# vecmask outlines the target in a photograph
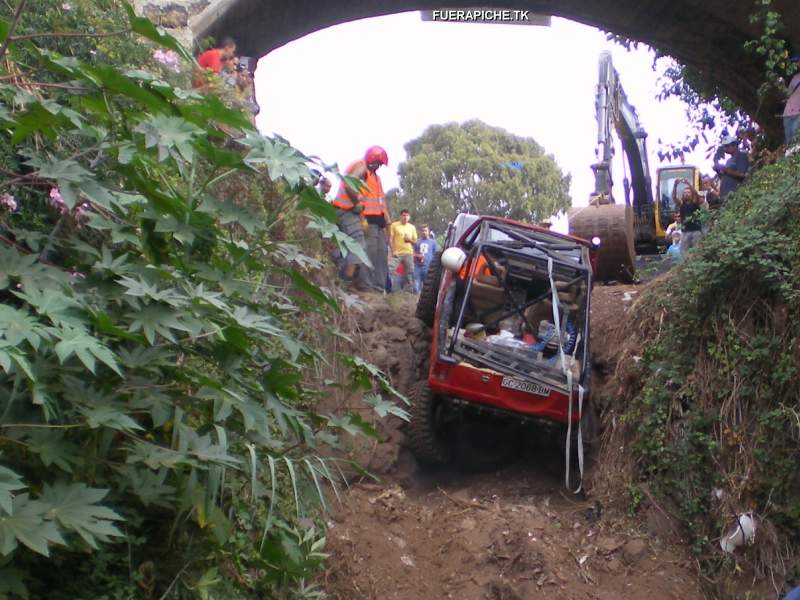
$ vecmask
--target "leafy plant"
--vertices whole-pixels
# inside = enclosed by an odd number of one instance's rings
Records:
[[[620,377],[627,389],[623,421],[635,458],[639,478],[677,510],[686,527],[692,550],[701,556],[707,576],[720,580],[735,576],[743,562],[778,581],[796,570],[800,532],[797,461],[800,435],[797,342],[800,332],[797,316],[800,312],[800,264],[798,156],[789,157],[758,171],[727,202],[717,214],[709,234],[681,266],[644,294],[626,321],[639,324],[631,338],[628,330],[624,344],[639,348],[640,362],[620,365]],[[753,510],[763,531],[753,552],[737,553],[736,562],[722,560],[715,542],[735,515]]]
[[[108,19],[128,26],[113,36],[93,28],[100,18],[87,1],[57,12],[50,1],[43,12],[22,11],[19,21],[0,21],[8,68],[0,74],[0,113],[3,142],[0,220],[0,513],[1,594],[55,598],[200,597],[270,595],[297,588],[309,598],[315,593],[310,581],[323,556],[324,535],[313,520],[342,480],[338,460],[320,446],[336,446],[339,433],[373,434],[358,415],[316,415],[307,374],[323,359],[351,367],[359,389],[387,392],[367,399],[377,416],[407,415],[388,398],[394,391],[381,373],[359,358],[323,356],[304,327],[303,315],[340,311],[335,293],[314,283],[320,261],[305,253],[304,238],[328,237],[344,247],[351,242],[332,223],[332,208],[314,191],[310,159],[281,139],[260,136],[244,115],[213,94],[186,89],[193,69],[192,58],[176,41],[125,5],[104,1]],[[290,220],[300,240],[275,237],[276,225]],[[79,26],[74,47],[52,33]],[[137,62],[158,52],[173,52],[166,64]]]

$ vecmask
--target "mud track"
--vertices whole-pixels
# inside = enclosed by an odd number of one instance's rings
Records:
[[[478,473],[467,465],[434,471],[420,469],[404,446],[403,424],[397,420],[380,424],[385,441],[355,449],[355,454],[381,481],[356,480],[330,519],[327,549],[331,556],[323,584],[330,597],[340,599],[423,599],[456,598],[467,600],[578,599],[675,599],[688,600],[704,598],[691,559],[683,553],[669,524],[653,510],[632,519],[623,508],[629,503],[627,484],[623,481],[610,493],[592,494],[593,465],[586,475],[586,491],[576,495],[564,488],[563,458],[549,438],[527,429],[515,458]],[[413,319],[414,297],[401,294],[388,297],[371,297],[358,325],[365,354],[389,373],[398,387],[406,393],[416,378],[422,360],[421,325]],[[602,368],[604,361],[602,339],[611,321],[619,319],[638,290],[633,286],[598,286],[593,293],[593,349]],[[595,392],[602,407],[602,394],[614,393],[605,386],[600,368]]]

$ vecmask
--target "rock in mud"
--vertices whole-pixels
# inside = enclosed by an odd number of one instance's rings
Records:
[[[624,544],[622,548],[624,558],[629,564],[633,564],[637,562],[645,555],[647,548],[646,542],[641,539],[633,539]]]

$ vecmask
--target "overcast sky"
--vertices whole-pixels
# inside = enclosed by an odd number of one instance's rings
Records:
[[[256,121],[262,133],[279,133],[302,151],[344,167],[375,143],[384,146],[391,163],[379,171],[386,190],[398,185],[397,166],[406,158],[403,146],[430,125],[478,119],[520,136],[533,137],[572,179],[570,192],[574,206],[585,205],[594,183],[590,165],[595,162],[596,128],[594,102],[599,54],[609,49],[625,90],[647,132],[652,175],[660,164],[655,154],[659,140],[680,142],[687,129],[682,103],[656,101],[658,74],[652,70],[653,53],[644,47],[631,52],[611,42],[599,30],[554,17],[551,27],[423,22],[417,12],[361,20],[321,30],[271,52],[259,61],[255,79],[257,98],[262,110]],[[686,160],[711,170],[701,151]],[[615,170],[615,190],[622,190],[622,166]]]

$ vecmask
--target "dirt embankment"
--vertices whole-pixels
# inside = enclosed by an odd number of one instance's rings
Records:
[[[692,564],[670,537],[670,523],[658,518],[656,506],[641,523],[625,514],[628,491],[623,480],[612,490],[613,473],[604,470],[599,493],[595,494],[590,484],[599,467],[590,467],[586,480],[590,491],[575,495],[564,488],[563,460],[559,452],[532,433],[515,460],[486,473],[466,472],[453,469],[434,471],[420,469],[404,446],[403,423],[397,419],[380,424],[384,441],[363,446],[355,453],[380,482],[356,480],[331,518],[327,545],[331,556],[324,583],[329,596],[340,600],[458,598],[467,600],[568,599],[703,599]],[[415,298],[404,293],[390,296],[367,298],[368,306],[358,318],[361,354],[389,373],[395,386],[408,393],[424,359],[423,328],[413,317]],[[604,355],[602,340],[637,295],[636,286],[599,286],[593,294],[593,350],[600,366],[594,393],[601,408],[612,391],[604,382],[604,371],[612,357]]]

